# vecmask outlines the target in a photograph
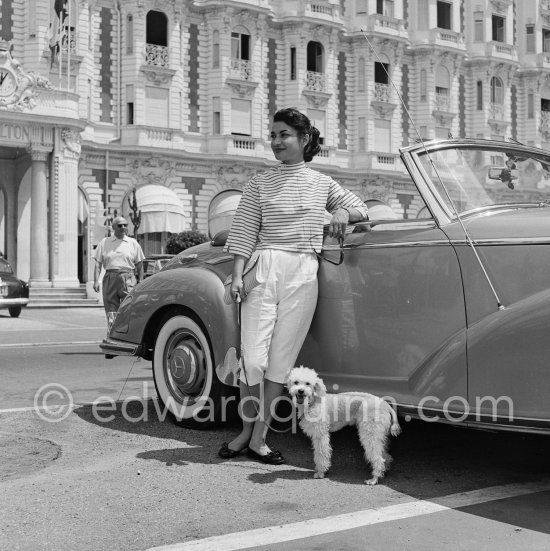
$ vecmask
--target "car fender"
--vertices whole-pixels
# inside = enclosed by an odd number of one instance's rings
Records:
[[[111,338],[141,344],[140,355],[149,360],[155,340],[162,323],[166,317],[179,312],[191,317],[203,327],[210,341],[214,357],[214,366],[221,364],[229,348],[239,346],[240,336],[237,321],[237,309],[235,305],[226,305],[223,300],[224,288],[220,275],[213,270],[203,265],[160,272],[149,278],[138,286],[131,295],[121,306],[115,323],[110,334]]]

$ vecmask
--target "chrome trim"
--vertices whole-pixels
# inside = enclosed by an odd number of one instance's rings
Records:
[[[474,239],[474,244],[477,246],[509,245],[539,245],[543,244],[550,245],[550,239],[547,237],[535,237],[533,238],[513,238],[499,239],[495,238],[483,239],[480,240]],[[458,240],[452,240],[451,243],[454,246],[460,246],[469,245],[466,241]]]
[[[372,244],[364,244],[356,245],[354,244],[344,245],[344,249],[346,252],[358,249],[362,249],[393,248],[416,247],[437,246],[445,246],[449,247],[451,243],[447,240],[438,240],[436,241],[421,241],[409,242],[387,243],[387,242]]]
[[[123,355],[135,356],[139,356],[141,351],[141,345],[120,341],[107,337],[99,344],[100,348],[104,351],[106,355],[112,355],[116,356]]]

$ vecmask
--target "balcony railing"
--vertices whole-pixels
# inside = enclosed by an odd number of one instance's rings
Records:
[[[306,89],[311,91],[324,92],[326,85],[326,80],[325,75],[326,74],[312,71],[307,71],[306,76]]]
[[[391,102],[391,88],[388,84],[380,83],[375,83],[374,92],[374,100],[384,102]]]
[[[550,111],[542,111],[541,114],[541,131],[545,132],[549,132],[550,130]]]
[[[489,108],[489,112],[491,119],[498,120],[503,120],[504,118],[504,105],[500,103],[496,103],[492,102]]]
[[[145,60],[147,65],[150,65],[158,67],[167,68],[169,67],[169,62],[168,47],[152,44],[146,44],[146,58]]]
[[[312,13],[332,16],[333,14],[333,10],[332,6],[313,3],[310,4],[310,5]]]
[[[450,96],[446,93],[436,92],[434,100],[435,108],[440,111],[448,111],[450,106]]]
[[[248,81],[252,80],[252,65],[251,61],[242,59],[232,58],[230,62],[230,78],[241,80]]]

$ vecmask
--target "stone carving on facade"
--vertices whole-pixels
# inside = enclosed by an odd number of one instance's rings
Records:
[[[394,196],[394,190],[391,182],[380,177],[369,180],[365,179],[360,182],[362,198],[364,201],[370,199],[376,199],[388,204],[390,199]]]
[[[0,94],[0,110],[20,111],[31,110],[36,106],[36,102],[41,90],[52,90],[49,80],[34,72],[28,72],[24,71],[19,62],[11,56],[11,44],[4,41],[0,41],[0,71],[2,74],[2,84],[4,85],[6,92]]]
[[[145,13],[151,10],[157,10],[162,11],[170,15],[174,15],[176,10],[176,0],[137,0],[138,16],[143,17]]]
[[[81,139],[80,132],[73,129],[67,128],[63,128],[61,131],[61,138],[64,146],[63,151],[65,156],[77,159],[80,157],[81,149]]]
[[[241,188],[252,178],[259,172],[264,170],[256,170],[252,168],[241,165],[233,165],[231,166],[223,166],[219,168],[217,172],[218,182],[222,184],[223,188]]]
[[[131,175],[137,186],[148,184],[160,185],[164,186],[171,177],[173,177],[176,171],[175,167],[175,163],[156,157],[152,157],[148,159],[138,159],[131,162],[129,167]]]
[[[507,9],[512,3],[513,0],[490,0],[490,3],[495,12],[499,13],[500,14],[505,14]]]
[[[234,79],[227,79],[227,84],[232,88],[233,92],[241,98],[251,98],[253,95],[254,89],[258,86],[258,82],[246,81],[242,81]]]

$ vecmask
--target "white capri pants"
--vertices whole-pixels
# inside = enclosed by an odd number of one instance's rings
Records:
[[[242,305],[241,314],[241,349],[246,375],[241,369],[240,380],[251,386],[261,383],[264,378],[277,383],[284,383],[289,372],[293,368],[310,326],[317,302],[318,288],[317,276],[318,262],[315,253],[303,253],[269,249],[259,251],[257,278],[261,283],[250,291]]]

